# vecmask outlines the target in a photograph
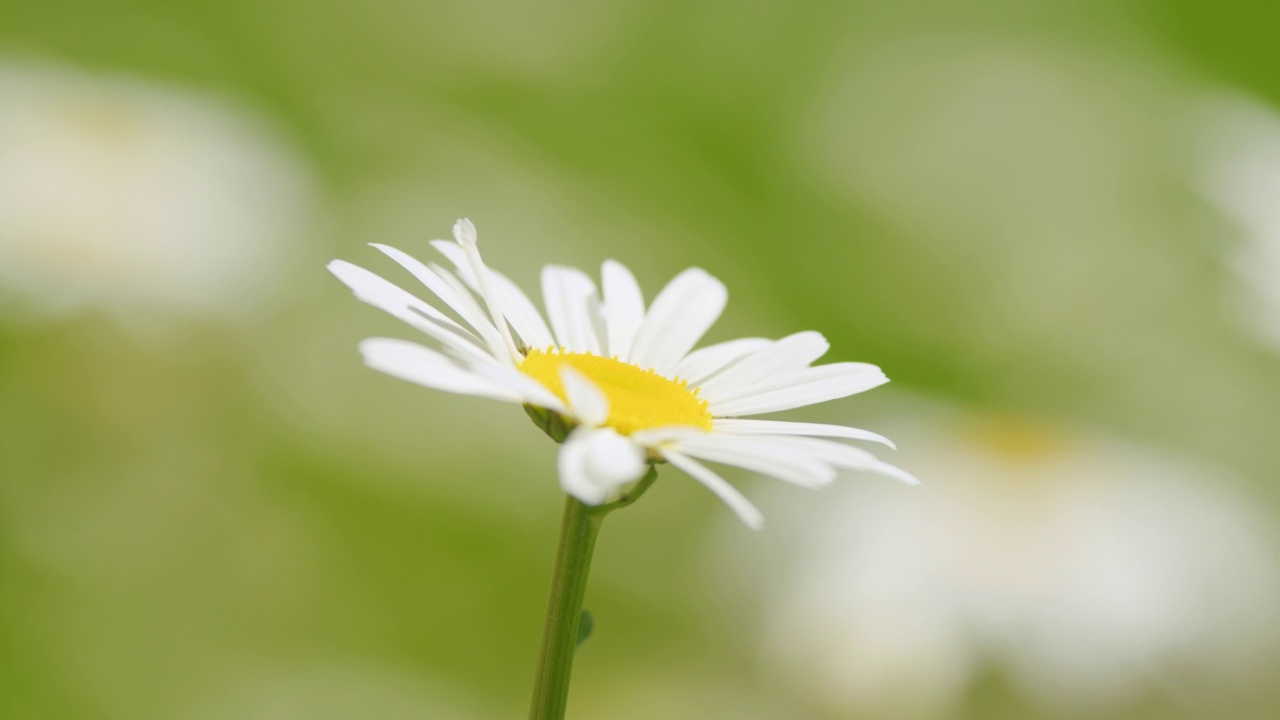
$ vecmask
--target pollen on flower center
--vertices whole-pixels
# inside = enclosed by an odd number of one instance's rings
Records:
[[[697,389],[690,389],[685,381],[666,377],[619,360],[586,353],[553,350],[531,350],[519,365],[521,371],[539,382],[562,399],[567,399],[560,377],[561,367],[568,365],[592,381],[608,399],[610,409],[606,424],[624,435],[648,428],[676,425],[694,426],[706,430],[711,430],[712,420],[707,401],[698,397]]]

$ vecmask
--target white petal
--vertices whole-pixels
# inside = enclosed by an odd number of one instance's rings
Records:
[[[919,486],[922,482],[912,474],[893,465],[883,462],[883,461],[867,470],[900,480],[911,486]]]
[[[714,431],[739,435],[791,435],[836,437],[877,442],[896,449],[896,445],[886,437],[870,431],[838,425],[781,421],[724,418],[713,420]]]
[[[827,365],[806,368],[773,381],[756,386],[740,397],[710,403],[710,410],[716,417],[729,417],[774,412],[823,402],[859,393],[889,381],[877,367],[863,363],[835,363]]]
[[[510,331],[503,312],[503,303],[496,290],[478,248],[476,229],[469,219],[461,218],[454,224],[454,235],[458,244],[463,250],[479,289],[479,293],[485,302],[492,320],[498,331],[512,363],[518,363],[521,357]]]
[[[466,330],[462,326],[426,302],[370,271],[343,260],[333,260],[326,267],[331,273],[352,290],[358,299],[399,317],[407,310],[412,309],[416,311],[416,316],[424,316],[442,325],[459,330]]]
[[[490,276],[499,292],[499,296],[505,301],[504,313],[527,347],[538,349],[546,349],[556,344],[553,336],[541,314],[519,286],[499,271],[489,269]],[[451,261],[464,281],[470,287],[478,292],[478,285],[467,263],[465,253],[457,244],[442,240],[435,240],[430,243]]]
[[[710,402],[739,396],[754,385],[807,367],[829,349],[829,344],[821,334],[813,331],[805,331],[788,336],[747,356],[730,368],[703,383],[700,388],[701,395]]]
[[[599,300],[594,282],[584,273],[577,269],[560,266],[548,265],[542,271],[542,284],[547,313],[559,345],[563,348],[575,352],[600,354],[601,349],[595,328],[599,311]]]
[[[494,283],[498,296],[503,302],[503,313],[526,347],[545,350],[556,343],[541,314],[519,286],[499,271],[489,268],[489,274]],[[435,240],[430,243],[451,262],[464,283],[474,291],[479,292],[479,286],[468,265],[465,253],[456,243],[443,240]]]
[[[474,372],[512,390],[522,397],[524,403],[553,410],[563,414],[568,413],[568,407],[553,393],[540,383],[512,366],[494,361],[484,363],[472,363],[470,369]]]
[[[765,474],[790,483],[806,487],[820,487],[831,483],[837,476],[836,470],[812,453],[765,443],[756,438],[707,433],[699,437],[692,437],[676,441],[671,446],[679,452],[702,459],[734,466]]]
[[[725,502],[736,515],[751,529],[758,530],[763,527],[763,515],[751,502],[730,484],[714,472],[692,459],[674,451],[665,451],[663,454],[666,460],[676,467],[682,470],[700,482]]]
[[[685,380],[692,386],[696,387],[709,377],[722,371],[744,357],[764,347],[771,345],[773,341],[763,338],[742,338],[711,345],[692,351],[672,369],[671,375]]]
[[[496,357],[502,357],[505,352],[505,347],[497,329],[472,296],[460,283],[442,268],[431,268],[398,249],[389,246],[373,243],[371,245],[390,257],[412,274],[474,329],[484,340]]]
[[[564,491],[589,505],[598,505],[606,502],[616,490],[637,479],[644,473],[645,463],[643,451],[611,428],[591,429],[581,427],[574,430],[566,440],[559,453],[558,467],[561,486]]]
[[[479,292],[479,287],[468,263],[465,252],[456,242],[444,240],[433,240],[429,243],[451,262],[462,279],[472,290]]]
[[[408,341],[388,338],[368,338],[358,345],[366,364],[370,367],[396,377],[428,387],[455,393],[478,396],[519,403],[524,401],[518,393],[460,366],[442,354],[423,346]]]
[[[665,444],[691,437],[698,437],[708,434],[704,430],[686,425],[671,425],[639,430],[631,434],[631,439],[642,447],[659,449]]]
[[[605,260],[602,269],[602,283],[604,298],[604,312],[608,344],[607,355],[616,357],[625,362],[629,360],[632,345],[636,334],[644,318],[644,305],[642,293],[632,273],[624,265],[612,260]]]
[[[466,248],[477,244],[477,232],[473,223],[468,218],[460,218],[454,222],[453,233],[456,241],[460,247]]]
[[[560,376],[568,402],[569,407],[575,418],[585,425],[592,427],[602,425],[607,419],[609,411],[609,403],[607,397],[587,378],[572,367],[565,365],[560,369]]]
[[[459,354],[477,360],[493,360],[492,352],[471,332],[423,301],[370,271],[342,260],[334,260],[327,265],[328,269],[354,292],[357,298],[394,316],[437,340]]]
[[[465,283],[443,266],[431,262],[428,268],[447,285],[467,310],[467,314],[464,318],[476,318],[473,324],[491,349],[495,358],[510,358],[509,364],[516,364],[521,356],[511,354],[504,336],[494,325],[489,316],[472,295]],[[505,317],[500,319],[505,327]]]
[[[901,480],[911,485],[920,485],[919,480],[907,472],[880,460],[870,453],[860,448],[820,439],[803,437],[774,437],[770,438],[755,438],[762,446],[783,449],[788,449],[808,454],[838,467],[879,473]]]
[[[727,301],[727,291],[722,283],[699,268],[690,268],[676,276],[656,297],[637,334],[631,350],[631,361],[640,367],[651,368],[660,374],[667,375],[676,364],[684,358],[720,315]]]
[[[528,347],[543,349],[555,343],[542,317],[528,297],[514,282],[497,270],[487,268],[490,279],[494,281],[498,297],[504,301],[503,314]],[[473,292],[480,293],[480,286],[470,266],[466,253],[456,242],[444,240],[434,240],[429,243],[450,261],[459,277]]]
[[[511,280],[497,271],[490,270],[490,277],[503,304],[503,313],[524,344],[528,348],[546,350],[556,343],[541,314],[525,293]]]

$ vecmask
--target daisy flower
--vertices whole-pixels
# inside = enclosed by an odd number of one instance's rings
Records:
[[[449,312],[356,265],[337,259],[327,266],[360,299],[395,316],[433,339],[444,352],[402,339],[368,338],[359,344],[366,365],[390,375],[436,389],[521,404],[547,433],[562,443],[557,465],[563,491],[593,507],[616,500],[657,462],[665,462],[687,473],[723,500],[749,527],[760,528],[764,519],[756,507],[703,461],[740,467],[807,488],[832,483],[840,467],[876,472],[916,484],[915,478],[866,451],[825,437],[893,444],[879,434],[845,426],[744,418],[818,403],[859,393],[888,382],[878,366],[849,362],[812,366],[830,347],[821,334],[807,330],[778,340],[743,338],[693,349],[726,307],[725,285],[698,267],[677,274],[646,308],[637,280],[622,264],[611,260],[602,264],[601,291],[587,274],[573,268],[548,264],[541,274],[548,324],[528,296],[504,275],[487,267],[480,255],[473,223],[462,218],[453,227],[455,242],[431,242],[452,268],[420,261],[393,247],[373,245],[409,271]]]

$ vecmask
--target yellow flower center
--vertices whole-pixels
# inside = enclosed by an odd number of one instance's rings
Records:
[[[711,430],[712,420],[707,401],[698,397],[697,389],[689,389],[685,380],[669,378],[618,360],[585,353],[553,351],[531,350],[520,364],[519,369],[542,384],[563,400],[567,399],[560,377],[561,368],[567,365],[589,379],[609,400],[609,412],[606,424],[625,436],[642,429],[674,425],[694,426],[706,430]]]

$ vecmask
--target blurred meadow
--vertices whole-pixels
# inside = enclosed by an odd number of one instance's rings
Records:
[[[587,599],[597,630],[578,654],[569,717],[842,720],[848,718],[1270,718],[1280,716],[1280,44],[1280,6],[1264,3],[922,0],[905,3],[441,2],[49,0],[0,3],[0,718],[15,720],[304,720],[523,717],[531,686],[561,507],[553,446],[517,408],[418,388],[362,367],[355,344],[369,335],[415,338],[412,330],[355,300],[323,267],[340,256],[411,288],[414,281],[365,243],[385,243],[424,257],[460,215],[475,220],[488,261],[535,294],[540,265],[553,261],[590,270],[612,257],[632,267],[649,298],[680,269],[697,264],[726,281],[731,303],[707,340],[819,329],[833,344],[826,359],[876,362],[894,381],[884,388],[793,415],[889,433],[901,450],[885,457],[922,478],[921,489],[854,474],[818,494],[731,472],[769,521],[753,534],[696,483],[667,468],[644,500],[604,525]]]

